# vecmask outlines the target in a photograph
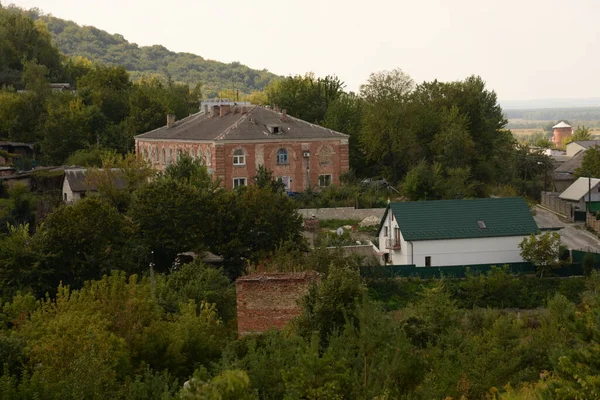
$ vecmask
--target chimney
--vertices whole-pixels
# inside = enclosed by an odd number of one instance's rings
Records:
[[[282,109],[282,113],[281,118],[282,121],[287,121],[287,111],[286,109]]]
[[[279,111],[279,106],[275,105],[274,104],[273,109],[274,111],[278,113]]]
[[[229,114],[230,110],[230,105],[221,105],[220,108],[220,117],[222,117],[228,114]]]
[[[211,109],[211,113],[210,116],[213,117],[217,117],[219,114],[219,105],[213,105]]]
[[[176,117],[174,114],[167,114],[167,129],[171,128],[173,127],[175,123]]]
[[[209,113],[209,107],[206,103],[204,106],[204,113],[207,114]]]
[[[246,114],[248,111],[247,106],[242,106],[242,111],[241,109],[242,114]]]

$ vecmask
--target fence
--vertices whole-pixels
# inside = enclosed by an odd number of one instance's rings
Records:
[[[474,273],[487,273],[493,269],[491,268],[507,265],[511,273],[520,274],[530,274],[535,273],[535,267],[530,263],[525,262],[521,263],[513,263],[500,265],[496,264],[465,265],[455,266],[431,267],[417,267],[413,265],[369,266],[359,268],[362,277],[369,278],[413,277],[418,277],[424,279],[447,277],[456,278],[463,278],[467,275],[467,271]]]
[[[572,216],[572,207],[571,203],[563,200],[558,197],[560,193],[556,192],[541,192],[541,205],[554,211],[564,215],[569,218],[573,217]]]
[[[600,266],[600,254],[595,252],[583,250],[584,249],[580,250],[571,250],[571,255],[573,263],[575,263],[582,264],[585,257],[588,254],[592,256],[594,260],[594,266],[596,267]]]
[[[536,270],[534,265],[526,262],[520,263],[510,263],[501,265],[495,264],[488,264],[457,266],[431,267],[417,267],[413,265],[369,266],[360,267],[360,273],[362,277],[371,279],[384,278],[415,277],[423,279],[438,279],[443,277],[452,278],[465,278],[468,272],[475,274],[486,274],[491,271],[493,267],[499,267],[508,266],[509,272],[513,274],[527,275],[528,274],[535,274]],[[576,261],[574,254],[573,262],[552,270],[552,276],[564,277],[577,276],[583,275],[583,270],[582,261]],[[596,254],[598,262],[600,263],[600,254]],[[582,260],[583,256],[578,256],[577,260]]]
[[[300,209],[299,213],[306,219],[312,218],[313,216],[317,219],[325,220],[338,219],[347,219],[362,220],[370,216],[374,216],[381,218],[385,212],[385,208],[357,209],[350,207],[338,207],[336,208],[322,208]]]

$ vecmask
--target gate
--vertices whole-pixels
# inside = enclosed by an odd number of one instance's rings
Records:
[[[574,211],[574,220],[577,222],[585,222],[586,220],[586,211]]]

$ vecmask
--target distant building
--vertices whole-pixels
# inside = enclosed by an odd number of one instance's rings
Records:
[[[390,203],[382,217],[378,232],[379,240],[379,253],[383,253],[385,263],[396,265],[415,265],[419,267],[433,267],[463,265],[496,264],[523,262],[520,252],[519,245],[525,237],[540,232],[524,199],[520,197],[511,198],[485,198],[469,200],[448,200],[405,202]]]
[[[274,177],[281,180],[288,191],[298,192],[314,186],[322,187],[340,183],[340,176],[349,169],[348,135],[289,116],[285,109],[280,112],[265,107],[222,104],[213,106],[206,112],[200,112],[176,122],[173,115],[167,115],[167,125],[135,137],[135,148],[137,153],[161,170],[178,159],[182,153],[203,161],[212,177],[221,181],[224,187],[229,189],[250,184],[258,169],[262,165],[272,172]]]
[[[84,198],[90,193],[97,192],[98,189],[96,183],[87,178],[88,169],[82,168],[73,168],[69,169],[66,169],[65,172],[62,189],[63,197],[63,201],[67,203],[71,203]],[[114,185],[119,189],[124,189],[127,187],[126,182],[121,176],[121,169],[112,169],[117,172],[114,181]]]
[[[563,121],[553,126],[553,140],[554,144],[558,147],[562,145],[564,139],[570,137],[572,134],[572,127],[568,124]]]
[[[12,142],[4,141],[0,141],[0,150],[4,151],[11,156],[0,155],[0,165],[6,165],[12,157],[29,158],[34,158],[34,145],[30,143]]]

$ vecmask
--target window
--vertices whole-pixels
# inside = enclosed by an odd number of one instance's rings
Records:
[[[64,201],[66,202],[68,199],[67,193],[64,193]]]
[[[273,126],[272,131],[273,129],[273,133],[279,133],[279,127],[277,126]]]
[[[318,152],[317,157],[319,161],[319,165],[328,165],[332,163],[332,149],[328,146],[323,146]]]
[[[206,154],[205,156],[206,160],[205,164],[208,166],[211,166],[211,153],[209,148],[206,149]]]
[[[388,237],[388,226],[384,226],[384,237]]]
[[[233,154],[233,165],[245,165],[245,155],[243,149],[236,149]]]
[[[196,158],[195,151],[193,148],[189,150],[189,154],[192,159],[195,159]]]
[[[173,150],[171,149],[169,149],[169,160],[168,160],[170,164],[173,160]]]
[[[283,148],[279,148],[277,152],[277,164],[280,165],[285,165],[289,164],[288,159],[288,153],[287,149]]]
[[[164,165],[166,162],[166,151],[163,147],[162,152],[162,161]]]
[[[394,230],[394,239],[399,245],[400,241],[400,229],[397,227],[395,227]]]
[[[426,256],[425,259],[425,266],[427,267],[431,267],[431,256]]]
[[[319,186],[324,187],[326,187],[330,185],[332,180],[332,175],[330,174],[326,174],[324,175],[319,175]]]
[[[237,188],[242,186],[246,186],[247,185],[247,181],[246,178],[233,178],[233,188]]]
[[[286,191],[290,191],[290,185],[291,181],[289,176],[283,176],[279,178],[284,185]]]

